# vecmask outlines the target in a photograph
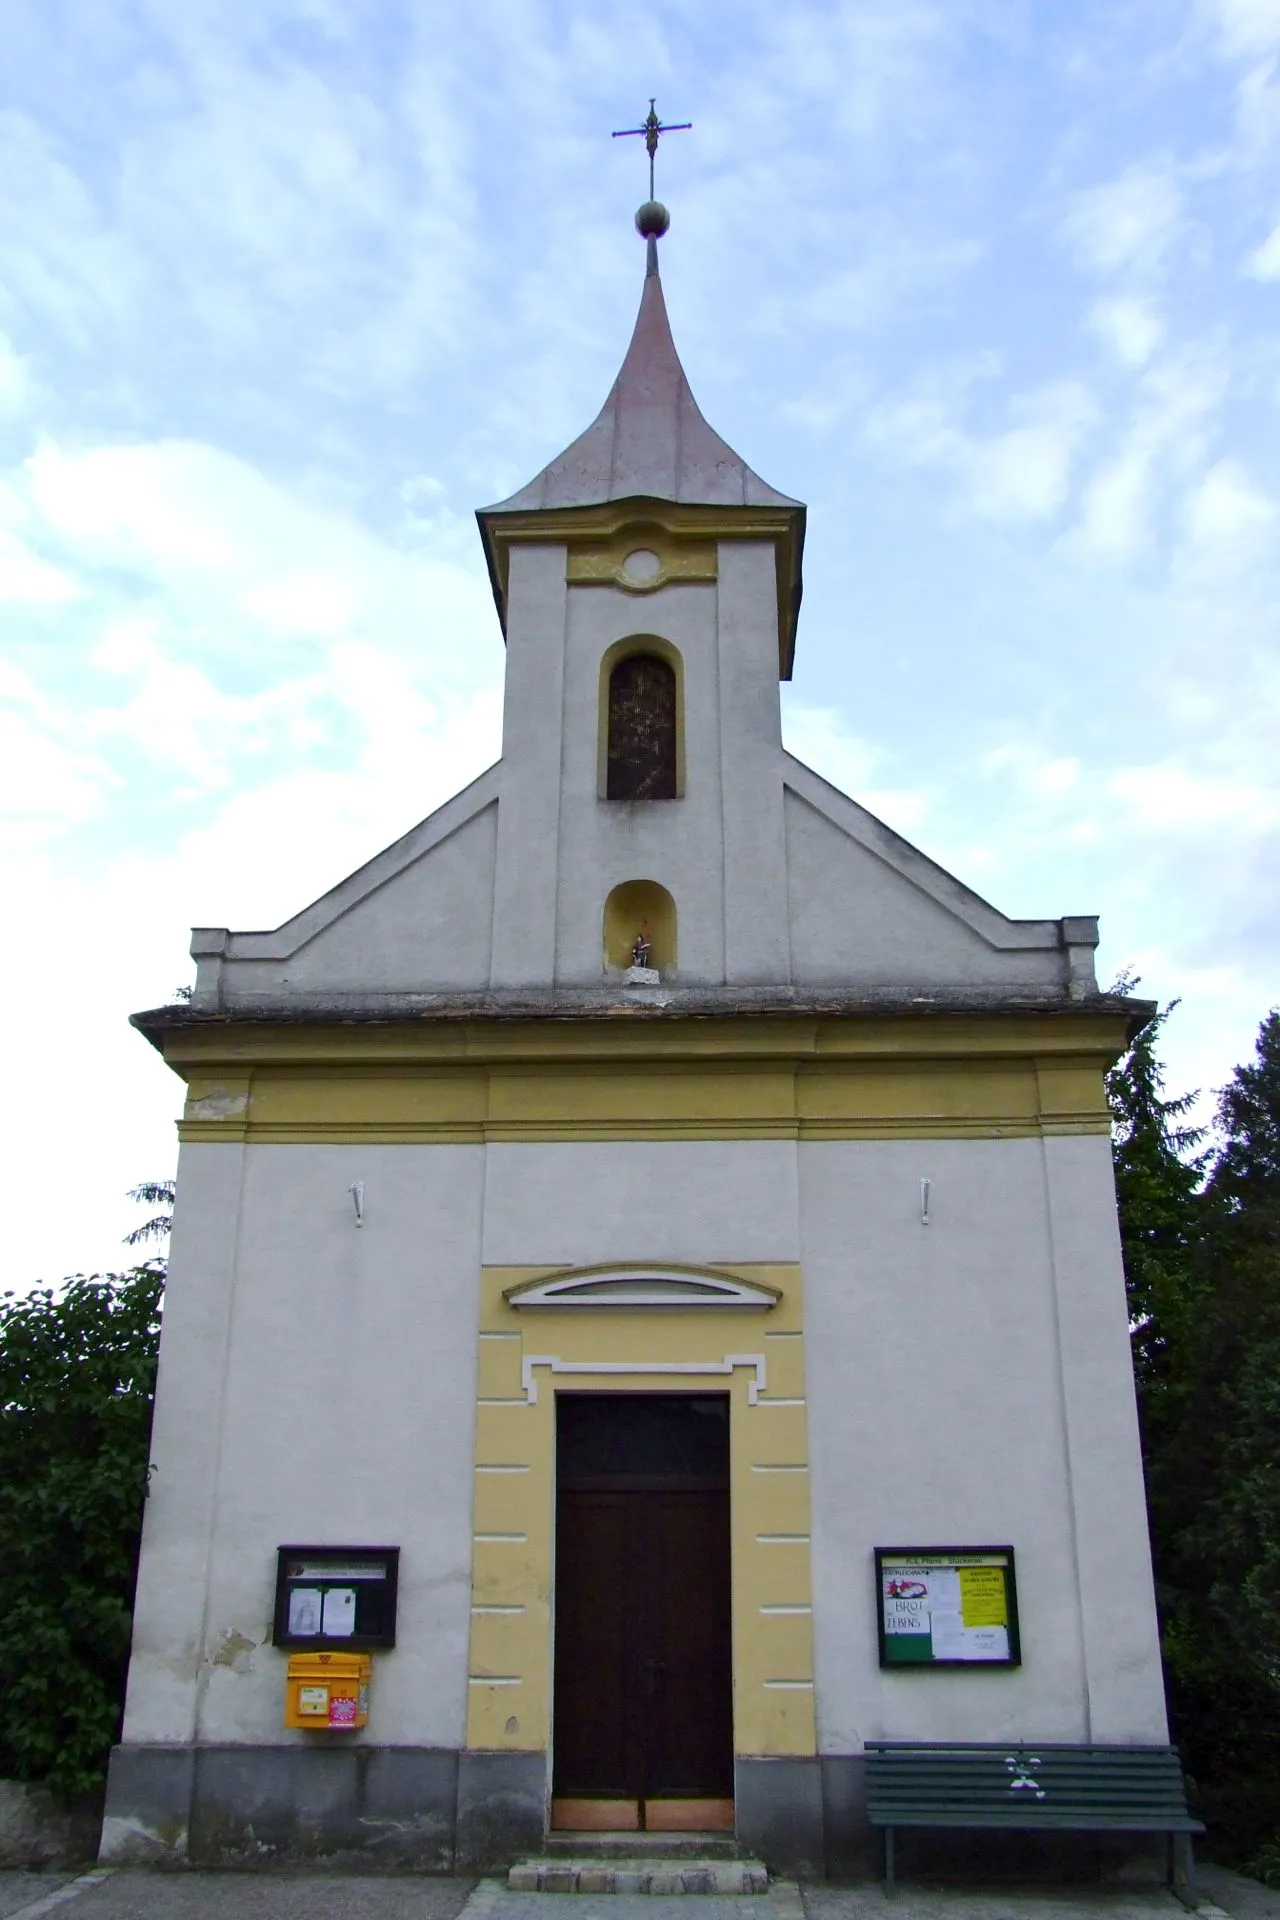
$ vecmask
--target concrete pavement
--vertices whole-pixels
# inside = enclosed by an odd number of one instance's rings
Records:
[[[752,1896],[607,1896],[510,1893],[501,1882],[421,1877],[380,1877],[334,1874],[166,1872],[93,1870],[75,1873],[0,1872],[0,1920],[1182,1920],[1183,1908],[1159,1889],[954,1890],[904,1884],[890,1903],[878,1884],[805,1886],[776,1882],[767,1894]],[[1207,1920],[1280,1920],[1280,1894],[1222,1869],[1203,1867],[1197,1872]]]

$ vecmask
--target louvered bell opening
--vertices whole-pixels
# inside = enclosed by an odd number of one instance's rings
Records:
[[[677,694],[675,670],[657,655],[641,653],[627,656],[616,665],[610,675],[608,713],[607,798],[611,800],[659,800],[677,797]]]

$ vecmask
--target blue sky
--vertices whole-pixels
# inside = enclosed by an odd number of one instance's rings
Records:
[[[629,339],[644,263],[630,217],[646,186],[641,144],[608,139],[648,104],[695,127],[663,143],[658,188],[674,213],[662,265],[675,336],[703,412],[769,483],[810,503],[805,606],[785,713],[788,744],[1011,914],[1101,913],[1103,975],[1135,966],[1152,996],[1183,996],[1167,1045],[1177,1086],[1221,1084],[1277,996],[1280,664],[1280,0],[612,0],[473,0],[465,9],[385,0],[0,1],[0,762],[11,1139],[5,1285],[119,1262],[128,1184],[172,1169],[179,1086],[125,1019],[190,978],[190,924],[274,925],[431,809],[498,753],[502,648],[471,515],[529,478],[595,415]]]

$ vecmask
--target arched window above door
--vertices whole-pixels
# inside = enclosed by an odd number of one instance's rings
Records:
[[[610,800],[658,800],[678,797],[678,683],[675,668],[656,652],[637,651],[624,654],[612,667],[608,681],[605,797]]]

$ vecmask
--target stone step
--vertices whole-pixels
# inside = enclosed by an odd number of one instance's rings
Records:
[[[646,1860],[688,1858],[703,1861],[741,1858],[741,1852],[733,1832],[724,1830],[655,1831],[585,1830],[551,1829],[543,1840],[543,1856],[570,1857],[583,1862],[637,1857]]]
[[[632,1857],[612,1858],[551,1857],[524,1860],[509,1868],[507,1883],[509,1891],[561,1894],[741,1895],[768,1893],[768,1871],[756,1860],[690,1857],[684,1854],[647,1855],[633,1846],[638,1836],[632,1835]]]

